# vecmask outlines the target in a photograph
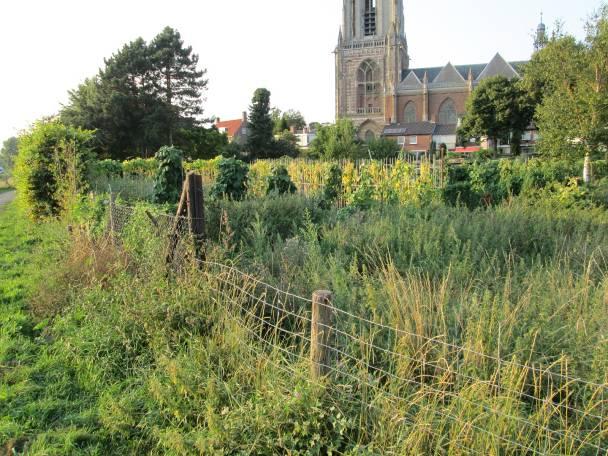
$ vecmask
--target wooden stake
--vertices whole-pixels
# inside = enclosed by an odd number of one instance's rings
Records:
[[[187,201],[189,229],[190,234],[193,240],[195,251],[196,260],[204,261],[205,220],[204,217],[204,204],[203,183],[202,176],[198,174],[188,174],[187,186],[188,190],[187,195]]]
[[[166,259],[166,263],[169,264],[173,263],[176,249],[179,238],[179,227],[181,220],[187,213],[187,207],[186,207],[188,187],[188,181],[191,174],[188,174],[182,188],[182,191],[179,204],[177,209],[175,221],[174,222],[169,237],[169,241]]]
[[[332,293],[329,291],[321,290],[313,293],[312,302],[311,344],[311,350],[310,354],[311,360],[311,374],[313,379],[317,380],[329,374],[331,370],[330,366],[331,360],[331,343],[332,335],[331,333],[333,308],[332,305]]]

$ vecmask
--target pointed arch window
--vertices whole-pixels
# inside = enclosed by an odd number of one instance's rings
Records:
[[[383,93],[382,78],[381,72],[378,64],[370,60],[365,60],[360,66],[357,72],[357,111],[359,114],[374,113],[381,113],[381,102]]]
[[[375,133],[371,130],[367,130],[365,134],[365,141],[368,143],[374,140],[375,140]]]
[[[439,109],[438,116],[438,124],[443,125],[454,125],[458,124],[458,116],[455,103],[451,98],[447,98],[441,105]]]
[[[407,104],[404,111],[404,123],[413,123],[417,121],[417,111],[414,102],[411,101],[407,103]]]

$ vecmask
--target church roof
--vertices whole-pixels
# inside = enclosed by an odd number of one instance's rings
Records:
[[[501,60],[517,72],[521,71],[522,66],[528,62],[522,61],[506,62],[498,53],[490,63],[486,63],[465,65],[453,65],[449,63],[445,66],[408,69],[403,71],[402,76],[402,81],[412,73],[420,80],[422,81],[426,72],[429,82],[435,81],[448,66],[452,67],[465,81],[468,80],[470,70],[474,81],[482,80],[488,74],[495,75],[496,69],[507,69],[505,76],[511,75],[512,71],[502,64]],[[489,69],[484,73],[483,71]]]
[[[431,135],[435,132],[436,124],[432,122],[415,122],[413,123],[403,123],[391,124],[385,127],[383,133],[384,136],[392,136],[427,135]]]

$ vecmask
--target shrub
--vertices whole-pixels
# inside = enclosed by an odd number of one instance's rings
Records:
[[[293,194],[297,190],[289,175],[286,167],[282,165],[278,165],[273,168],[272,173],[267,179],[267,195],[282,195],[290,193]]]
[[[122,177],[123,173],[123,168],[122,163],[116,160],[108,159],[94,162],[91,166],[91,173],[92,177],[105,177],[109,178],[118,177]]]
[[[144,159],[142,158],[135,158],[137,159],[128,160],[123,162],[123,169],[124,173],[133,176],[137,176],[154,177],[158,169],[158,165],[155,158]]]
[[[183,174],[182,159],[183,155],[182,151],[174,147],[164,146],[157,153],[155,157],[158,164],[158,168],[154,188],[154,200],[158,203],[175,203],[179,200],[181,192],[183,179]]]
[[[337,165],[334,164],[327,170],[325,184],[323,191],[323,202],[326,204],[330,204],[337,200],[342,193],[342,172],[341,168]]]
[[[390,158],[396,158],[399,154],[401,148],[397,142],[393,140],[383,137],[379,137],[381,138],[374,139],[368,142],[367,145],[372,157],[379,160]]]
[[[211,196],[216,199],[226,197],[235,200],[239,200],[243,198],[247,192],[248,172],[248,167],[244,162],[232,158],[221,160],[219,167],[219,172],[216,181],[211,190]]]
[[[86,170],[93,156],[90,146],[94,132],[64,125],[57,120],[37,122],[31,130],[20,137],[20,147],[16,163],[15,176],[21,202],[31,218],[38,219],[60,215],[74,199],[77,193],[86,188]]]

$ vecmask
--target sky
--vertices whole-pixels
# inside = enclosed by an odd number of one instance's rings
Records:
[[[336,45],[341,18],[342,0],[198,0],[164,0],[0,0],[0,140],[16,134],[40,117],[56,114],[67,101],[67,92],[88,77],[95,75],[107,57],[128,42],[140,37],[150,41],[166,26],[174,27],[200,57],[200,66],[207,69],[209,82],[204,105],[206,117],[239,118],[248,107],[255,88],[266,87],[272,92],[272,105],[284,110],[293,109],[301,111],[308,121],[331,122],[335,116],[334,69],[333,49]],[[556,21],[563,22],[568,32],[583,38],[585,19],[600,6],[600,0],[405,0],[405,25],[412,67],[445,65],[449,60],[456,65],[488,62],[498,51],[508,60],[525,60],[530,57],[534,33],[542,12],[549,28]]]

